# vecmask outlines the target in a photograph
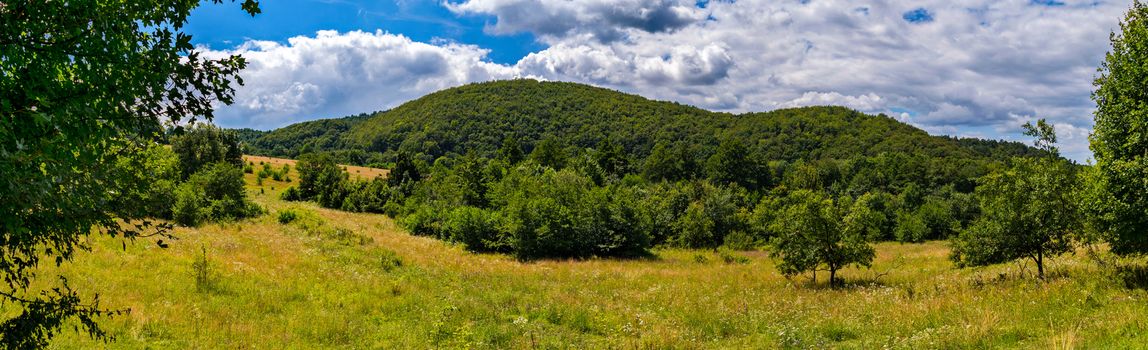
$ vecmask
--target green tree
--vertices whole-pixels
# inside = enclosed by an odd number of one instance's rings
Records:
[[[560,142],[555,137],[547,137],[538,143],[530,155],[530,159],[540,165],[547,166],[556,169],[561,169],[565,167],[568,156]]]
[[[780,219],[774,223],[777,234],[771,241],[773,255],[778,258],[777,269],[785,275],[791,276],[806,272],[826,271],[830,273],[830,285],[837,285],[839,281],[836,277],[837,271],[852,264],[869,266],[876,253],[866,239],[878,228],[873,219],[872,211],[861,205],[852,205],[857,208],[842,208],[830,198],[821,193],[804,190],[792,192],[789,199],[790,203],[783,209]]]
[[[1015,158],[1013,166],[1003,171],[997,171],[982,178],[976,192],[982,208],[982,216],[953,240],[952,259],[960,266],[978,266],[1025,258],[1029,258],[1036,264],[1039,278],[1044,278],[1044,264],[1046,259],[1070,251],[1073,234],[1080,231],[1082,223],[1078,214],[1076,174],[1072,164],[1059,157],[1057,149],[1053,145],[1056,140],[1053,128],[1042,120],[1035,125],[1025,124],[1026,134],[1037,138],[1036,144],[1047,156],[1039,158]]]
[[[1098,229],[1104,232],[1112,251],[1119,254],[1148,253],[1148,92],[1148,11],[1148,6],[1136,0],[1120,24],[1121,31],[1110,35],[1112,47],[1099,68],[1099,75],[1094,82],[1096,89],[1091,96],[1097,105],[1094,131],[1091,138],[1091,149],[1095,156],[1098,173],[1098,183],[1114,200],[1103,202],[1097,213],[1106,220],[1092,220],[1101,225]]]
[[[750,190],[754,190],[768,186],[768,178],[769,172],[764,170],[760,165],[761,163],[755,160],[747,147],[736,139],[727,139],[720,144],[715,154],[706,161],[706,172],[710,180],[723,184],[735,183]]]
[[[404,152],[400,152],[396,159],[394,168],[389,171],[387,178],[388,184],[393,187],[405,188],[412,184],[421,180],[421,173],[410,154]]]
[[[305,200],[314,200],[322,206],[330,208],[340,208],[347,195],[346,190],[348,175],[340,166],[336,164],[334,158],[329,153],[311,153],[301,156],[296,166],[299,176],[299,190],[301,198]]]
[[[693,152],[685,142],[678,142],[671,144],[659,141],[654,147],[651,154],[646,159],[642,171],[644,176],[651,181],[675,181],[691,179],[698,173],[699,168]]]
[[[0,274],[5,282],[0,296],[11,308],[0,323],[0,345],[11,348],[44,347],[61,325],[74,319],[91,337],[105,337],[94,318],[108,313],[95,304],[86,302],[62,280],[60,286],[41,293],[28,289],[37,277],[33,271],[45,259],[60,265],[73,257],[81,238],[95,231],[129,239],[167,234],[162,228],[156,231],[136,213],[117,211],[113,197],[127,189],[146,187],[147,183],[116,169],[116,159],[133,148],[121,146],[133,142],[146,142],[161,131],[161,122],[196,118],[213,119],[213,103],[231,104],[239,71],[246,65],[241,57],[206,58],[196,50],[189,35],[184,32],[187,17],[200,1],[143,1],[131,2],[77,1],[28,1],[4,2],[0,7],[0,180],[0,256]],[[244,0],[242,9],[253,15],[260,12],[256,0]]]
[[[517,163],[523,160],[525,156],[521,145],[516,137],[511,136],[503,139],[503,142],[498,151],[498,158],[512,165]]]
[[[184,130],[183,135],[178,135],[172,138],[171,148],[178,156],[183,177],[186,178],[207,165],[218,162],[224,162],[238,166],[242,166],[242,154],[237,133],[230,130],[225,130],[210,124],[198,123]]]
[[[258,215],[262,210],[247,200],[242,170],[229,163],[217,162],[205,166],[198,172],[194,174],[176,190],[175,202],[172,210],[174,214],[175,221],[186,226],[194,226],[207,221],[232,220]]]

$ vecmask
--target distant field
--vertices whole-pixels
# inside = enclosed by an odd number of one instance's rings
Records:
[[[373,168],[349,165],[340,165],[351,175],[359,178],[370,179],[381,176],[385,177],[388,172],[388,169]],[[264,163],[269,163],[276,167],[280,167],[284,164],[290,164],[294,168],[296,160],[290,159],[276,158],[261,156],[243,155],[244,162],[251,162],[257,165]]]
[[[179,239],[163,250],[147,241],[128,242],[124,250],[119,240],[91,236],[92,251],[81,253],[61,270],[72,285],[86,292],[99,291],[103,308],[131,308],[131,314],[102,321],[116,340],[103,345],[69,329],[53,345],[58,348],[276,349],[351,348],[683,349],[830,348],[869,349],[1092,348],[1139,348],[1148,342],[1148,293],[1112,282],[1082,255],[1054,260],[1047,284],[1022,275],[1020,263],[959,271],[948,262],[946,243],[878,244],[873,270],[849,269],[841,273],[852,285],[836,290],[780,277],[766,253],[740,253],[748,263],[728,262],[712,251],[657,250],[653,259],[634,260],[544,261],[522,264],[505,256],[473,254],[438,240],[411,236],[385,216],[325,210],[309,203],[287,203],[276,199],[288,183],[265,180],[261,186],[248,174],[249,193],[271,213],[253,220],[176,230]],[[192,263],[206,255],[209,280],[197,286]],[[288,209],[300,215],[296,222],[281,225],[277,217]],[[56,272],[46,267],[41,276]]]

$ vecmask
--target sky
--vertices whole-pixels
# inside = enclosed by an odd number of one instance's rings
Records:
[[[302,121],[386,110],[434,91],[474,82],[520,78],[579,82],[718,111],[746,112],[815,105],[841,105],[868,113],[884,113],[936,135],[1030,141],[1020,133],[1022,123],[1044,118],[1055,125],[1063,155],[1080,162],[1089,160],[1088,139],[1095,105],[1090,98],[1097,69],[1110,46],[1109,38],[1132,1],[1015,0],[863,1],[823,0],[405,0],[262,0],[263,13],[251,18],[234,3],[206,4],[193,12],[186,29],[201,52],[210,58],[241,53],[249,62],[232,106],[218,105],[215,122],[226,127],[275,128]]]

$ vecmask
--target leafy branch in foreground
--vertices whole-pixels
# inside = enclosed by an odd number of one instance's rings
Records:
[[[153,225],[125,194],[148,186],[148,176],[117,165],[118,160],[148,147],[166,122],[213,118],[213,102],[232,103],[235,83],[242,83],[237,74],[246,64],[241,57],[206,58],[196,51],[183,29],[189,14],[200,2],[164,0],[114,2],[88,1],[21,1],[0,3],[0,88],[0,182],[0,274],[5,282],[0,297],[23,309],[18,316],[3,321],[0,345],[17,348],[44,345],[67,319],[76,318],[92,337],[105,338],[94,318],[114,312],[100,311],[95,304],[87,305],[65,284],[37,297],[32,283],[36,278],[35,269],[43,259],[60,264],[71,259],[77,249],[86,249],[79,240],[93,231],[128,239],[166,234],[163,226]],[[242,9],[252,15],[260,12],[256,0],[244,0]]]

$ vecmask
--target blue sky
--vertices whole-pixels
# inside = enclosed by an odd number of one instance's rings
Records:
[[[935,134],[1021,140],[1020,124],[1045,117],[1056,125],[1064,153],[1080,162],[1088,159],[1087,136],[1091,128],[1091,82],[1108,46],[1108,38],[1130,1],[945,0],[925,1],[769,0],[705,1],[685,0],[466,0],[426,1],[279,0],[262,2],[263,13],[253,18],[242,13],[236,4],[206,5],[194,11],[187,28],[206,55],[243,54],[250,62],[233,106],[219,106],[217,123],[225,126],[270,129],[305,120],[335,117],[387,109],[434,91],[473,82],[499,79],[526,78],[580,82],[721,111],[741,112],[813,105],[842,105],[870,113],[885,113]]]
[[[528,33],[513,35],[486,35],[483,30],[486,19],[480,16],[456,16],[438,1],[354,1],[332,0],[276,0],[261,2],[262,14],[253,17],[237,9],[234,4],[206,5],[195,10],[189,20],[188,31],[195,39],[196,43],[218,49],[231,48],[247,40],[262,40],[283,41],[293,36],[312,35],[321,30],[351,31],[355,30],[372,31],[380,30],[407,36],[416,41],[427,42],[437,39],[447,39],[493,49],[488,57],[492,62],[512,64],[527,54],[545,48]]]

